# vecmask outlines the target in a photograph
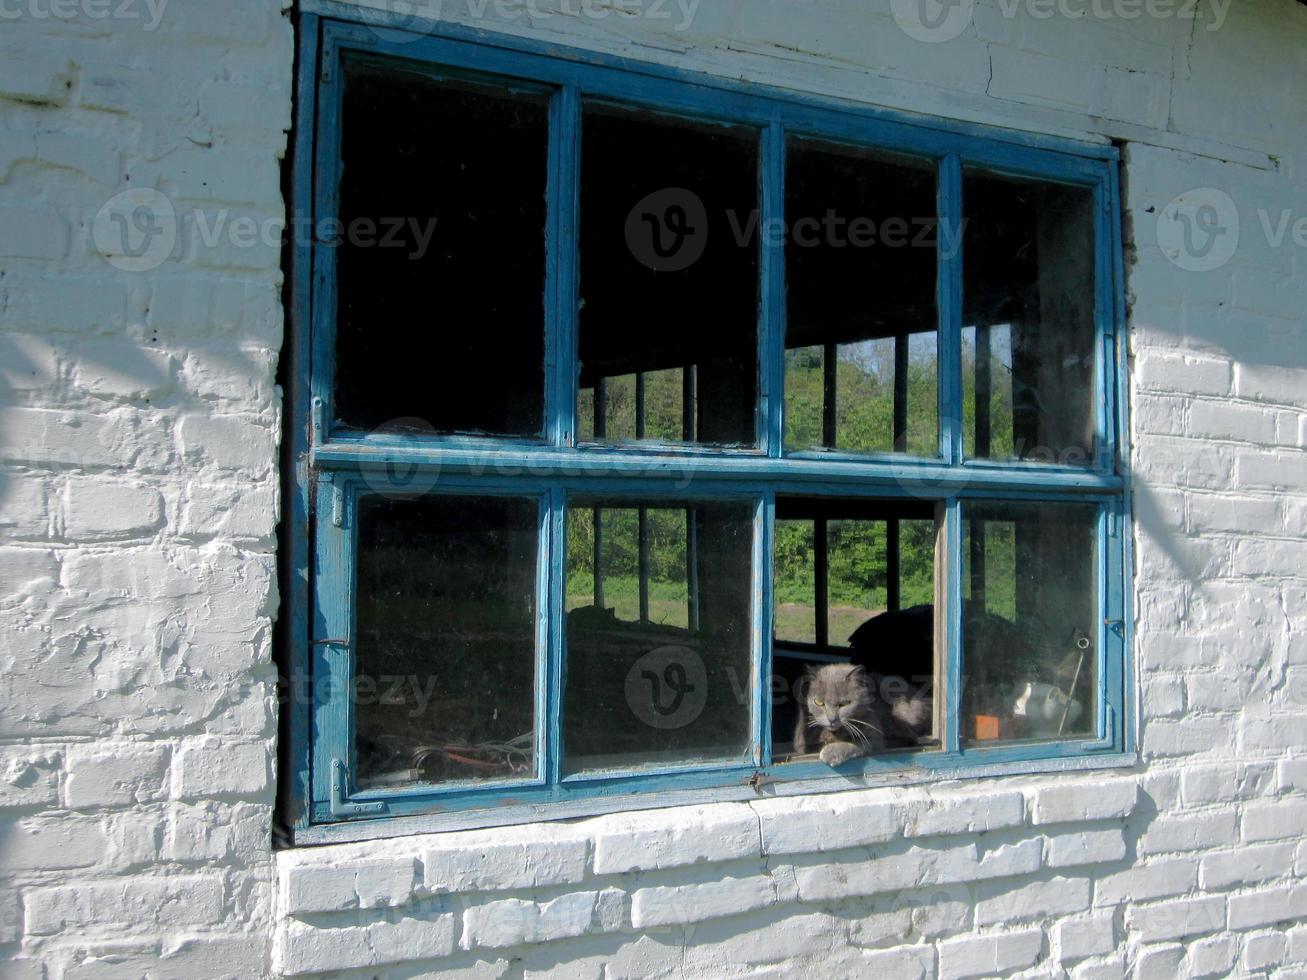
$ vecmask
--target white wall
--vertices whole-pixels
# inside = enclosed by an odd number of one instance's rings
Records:
[[[283,336],[278,248],[205,245],[194,219],[281,218],[280,168],[290,116],[293,31],[276,3],[263,0],[170,0],[156,19],[157,2],[57,5],[24,1],[0,5],[0,581],[0,959],[0,977],[59,977],[255,977],[267,970],[273,902],[270,838],[275,699],[270,633],[276,609],[277,448],[281,403],[273,378]],[[149,271],[122,271],[102,255],[118,229],[100,210],[131,187],[162,191],[181,224],[176,257]],[[166,214],[157,214],[160,248],[167,236]]]
[[[1130,1],[1061,4],[1091,15],[1073,20],[1042,3],[980,2],[945,43],[911,40],[880,1],[704,0],[686,24],[674,1],[665,20],[647,0],[618,15],[590,0],[511,5],[445,0],[444,15],[492,27],[755,81],[958,118],[1126,141],[1138,559],[1137,618],[1144,764],[1136,772],[997,780],[604,817],[585,822],[272,853],[274,536],[281,399],[273,383],[282,330],[280,252],[257,232],[283,212],[280,166],[290,114],[293,33],[276,0],[76,0],[72,21],[52,15],[49,0],[0,1],[0,840],[0,970],[6,977],[239,976],[358,967],[360,976],[616,977],[823,974],[1096,976],[1307,975],[1307,771],[1307,383],[1307,238],[1293,229],[1307,214],[1307,10],[1291,0],[1244,0],[1188,21],[1158,0],[1135,20]],[[1163,254],[1169,201],[1199,189],[1233,232],[1225,191],[1239,220],[1238,248],[1216,269],[1186,272],[1196,256]],[[139,259],[115,251],[116,219],[144,203],[163,232]],[[165,256],[169,210],[141,188],[162,192],[181,228],[175,255]],[[230,222],[253,219],[253,245]],[[561,5],[579,14],[527,18]]]

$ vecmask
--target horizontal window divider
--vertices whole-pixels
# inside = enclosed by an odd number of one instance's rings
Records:
[[[417,801],[427,806],[432,799],[473,796],[486,797],[499,793],[511,793],[526,789],[540,789],[549,785],[548,780],[534,777],[522,779],[504,778],[477,783],[413,784],[395,788],[371,787],[354,791],[349,798],[350,802],[369,802],[380,801],[395,805],[407,801]]]
[[[904,766],[902,759],[833,771],[819,763],[794,763],[735,771],[636,777],[630,780],[514,792],[419,808],[415,804],[391,806],[387,817],[294,828],[292,840],[297,846],[360,841],[455,830],[484,829],[530,822],[574,819],[624,811],[830,793],[849,790],[928,785],[944,779],[976,779],[1136,767],[1139,761],[1135,754],[1109,751],[1033,756],[1029,746],[966,752],[965,756],[934,753],[932,758]]]
[[[651,779],[663,776],[674,776],[740,773],[755,771],[758,767],[751,759],[741,757],[737,760],[709,760],[697,763],[688,763],[643,767],[638,770],[626,770],[616,769],[583,771],[566,775],[560,779],[558,785],[570,787],[592,787],[610,784],[616,781],[627,781]]]
[[[776,459],[754,454],[644,454],[607,450],[501,448],[496,450],[334,444],[314,450],[313,465],[324,470],[358,470],[362,475],[399,468],[421,482],[428,492],[439,493],[443,481],[491,485],[506,480],[525,490],[533,480],[539,485],[560,484],[590,491],[607,483],[641,492],[645,486],[632,486],[633,479],[674,484],[673,491],[685,495],[714,494],[725,491],[760,492],[769,487],[780,493],[852,493],[871,496],[906,496],[932,500],[960,494],[1012,491],[1058,496],[1075,491],[1095,495],[1120,494],[1124,485],[1123,478],[1074,468],[1031,466],[951,466],[934,461],[835,460],[791,457]]]
[[[326,53],[346,49],[377,53],[413,62],[432,62],[448,67],[521,78],[528,82],[579,86],[586,97],[605,98],[735,123],[763,126],[777,120],[797,134],[875,143],[878,148],[933,156],[960,153],[968,163],[998,168],[1011,173],[1091,183],[1098,179],[1102,161],[1119,161],[1119,150],[1104,138],[1078,139],[920,115],[832,96],[812,95],[678,69],[614,55],[565,48],[504,33],[471,28],[447,22],[422,21],[421,33],[388,40],[385,28],[402,31],[405,18],[330,0],[303,0],[303,10],[327,16],[324,35]]]

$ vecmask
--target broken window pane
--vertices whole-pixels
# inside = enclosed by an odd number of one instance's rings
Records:
[[[934,164],[821,141],[794,138],[789,145],[786,189],[788,307],[786,341],[786,447],[792,450],[835,449],[855,453],[903,453],[932,457],[938,455],[937,257],[936,182]]]
[[[754,503],[750,502],[685,502],[573,499],[568,510],[566,683],[564,697],[564,767],[567,772],[742,759],[750,750]]]
[[[365,64],[347,65],[342,128],[335,404],[335,417],[353,430],[540,436],[544,430],[544,307],[548,96],[444,79]]]
[[[521,498],[430,496],[405,501],[374,495],[362,497],[359,505],[356,670],[357,773],[361,787],[532,777],[535,773],[535,696],[539,503]]]
[[[721,445],[756,444],[758,276],[758,132],[750,128],[693,122],[678,118],[593,104],[586,107],[583,121],[580,232],[581,268],[579,442],[622,443],[644,440]]]
[[[933,617],[937,526],[934,503],[782,497],[777,500],[774,573],[775,629],[773,651],[773,744],[778,757],[791,753],[805,672],[825,665],[853,662],[865,667],[876,710],[911,718],[906,728],[891,720],[884,723],[893,731],[887,749],[926,744],[933,739],[935,651]],[[806,747],[809,753],[819,750],[815,741]]]
[[[1097,550],[1099,510],[1096,505],[1017,502],[964,503],[963,586],[965,595],[962,736],[975,741],[1092,737],[1096,727],[1098,617]]]
[[[965,244],[963,365],[964,379],[964,446],[967,457],[1085,465],[1092,459],[1095,423],[1095,235],[1092,189],[1006,178],[980,172],[967,172],[964,177]]]

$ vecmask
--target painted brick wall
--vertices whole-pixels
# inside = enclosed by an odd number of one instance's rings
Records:
[[[283,217],[280,170],[290,119],[293,35],[279,3],[259,0],[49,4],[23,2],[0,9],[0,977],[257,977],[267,972],[274,898],[270,837],[276,711],[270,632],[277,609],[275,547],[280,396],[273,381],[282,338],[280,248],[240,246],[213,230],[245,217],[261,226]]]
[[[590,821],[272,853],[270,836],[275,720],[271,661],[280,397],[273,380],[281,342],[280,253],[268,226],[283,214],[280,167],[290,115],[293,32],[278,0],[80,0],[70,5],[17,0],[0,5],[0,836],[0,975],[28,978],[313,974],[480,977],[841,976],[1307,976],[1307,382],[1307,65],[1307,12],[1291,0],[1186,6],[1125,3],[961,2],[932,35],[912,20],[913,3],[818,0],[443,2],[444,17],[761,82],[1036,131],[1125,140],[1138,554],[1137,627],[1143,758],[1137,771],[983,781],[601,817]],[[1223,233],[1211,252],[1185,247],[1172,201],[1210,206]]]

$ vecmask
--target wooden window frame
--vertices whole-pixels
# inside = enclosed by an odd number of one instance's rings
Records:
[[[1129,604],[1132,590],[1119,161],[1116,147],[896,113],[444,24],[410,35],[392,15],[322,0],[301,2],[292,211],[311,220],[337,215],[343,56],[394,59],[432,75],[504,78],[550,89],[544,441],[337,432],[331,410],[335,272],[333,250],[321,241],[295,240],[290,252],[285,521],[283,542],[284,628],[279,650],[284,687],[281,811],[295,843],[313,843],[505,824],[681,803],[832,791],[855,785],[1130,765],[1136,760]],[[577,238],[581,108],[585,97],[760,129],[760,227],[783,217],[786,137],[797,134],[934,159],[941,229],[961,228],[963,166],[1092,188],[1095,210],[1096,450],[1088,466],[964,459],[962,423],[962,256],[960,247],[938,249],[939,454],[937,458],[784,451],[785,252],[783,243],[760,243],[758,445],[722,451],[695,445],[576,446]],[[353,562],[350,530],[359,495],[389,466],[439,479],[439,492],[532,496],[540,503],[538,718],[538,772],[510,786],[418,787],[396,793],[357,792],[350,782],[350,713],[338,685],[349,676]],[[745,497],[755,501],[752,760],[744,765],[687,767],[564,778],[560,768],[566,506],[571,493],[637,500]],[[937,593],[943,690],[941,748],[859,760],[836,773],[817,761],[772,764],[768,687],[772,622],[770,560],[776,495],[932,500],[939,515]],[[1097,581],[1101,598],[1096,737],[1069,742],[965,746],[959,731],[963,511],[969,499],[1091,502],[1099,506]]]

